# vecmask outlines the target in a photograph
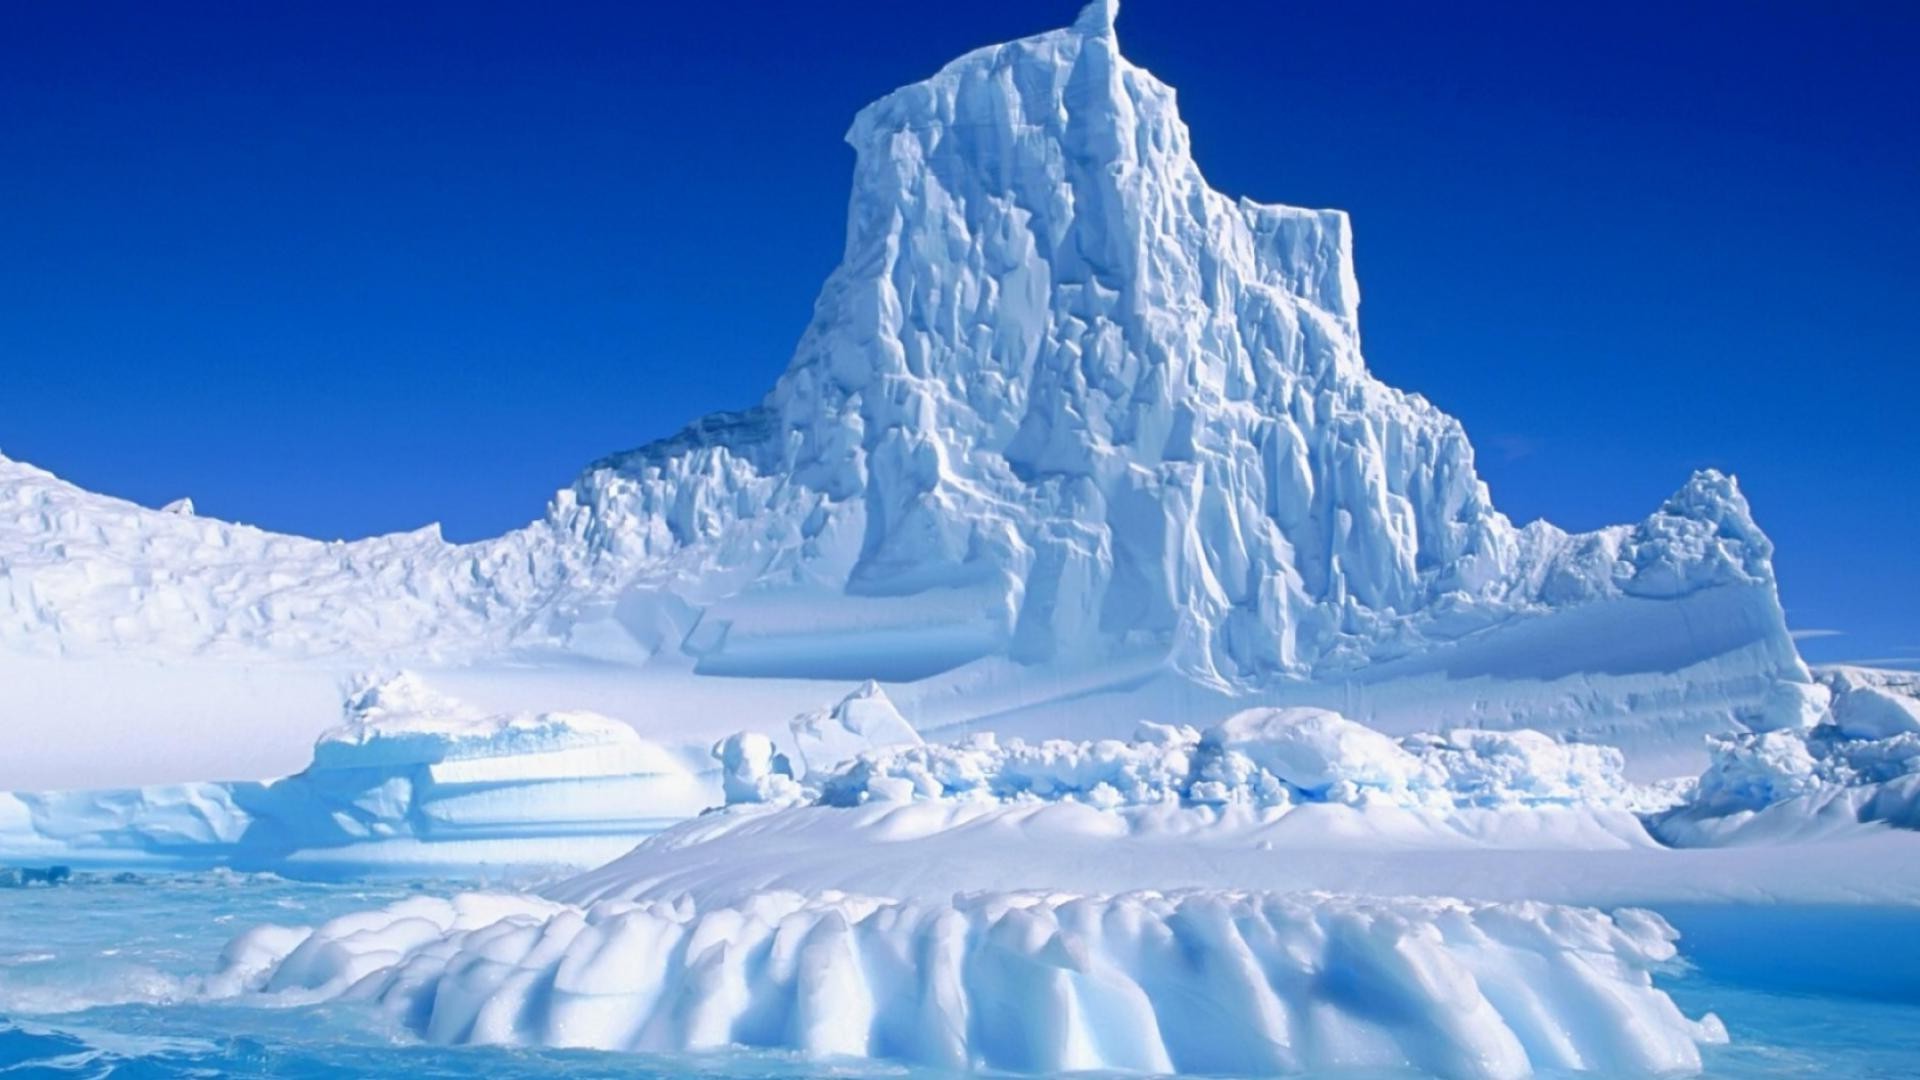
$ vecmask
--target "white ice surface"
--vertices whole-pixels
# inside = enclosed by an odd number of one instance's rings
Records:
[[[288,999],[372,998],[431,1041],[681,1051],[748,1045],[794,1049],[815,1057],[881,1057],[947,1068],[979,1067],[1049,1074],[1093,1070],[1259,1074],[1328,1067],[1413,1066],[1447,1078],[1520,1078],[1539,1068],[1603,1070],[1617,1076],[1697,1070],[1699,1042],[1725,1039],[1717,1020],[1691,1021],[1651,982],[1652,969],[1673,957],[1672,932],[1656,915],[1540,906],[1272,895],[1225,890],[1086,896],[1049,892],[972,894],[929,903],[843,895],[760,894],[736,906],[612,901],[579,908],[523,897],[420,898],[309,929],[264,927],[234,941],[216,985],[229,993],[251,988]]]
[[[1540,1069],[1592,1069],[1611,1075],[1694,1071],[1700,1042],[1725,1037],[1716,1021],[1685,1018],[1650,978],[1674,953],[1669,929],[1629,903],[1910,901],[1920,881],[1920,835],[1855,825],[1820,842],[1683,850],[1661,846],[1626,805],[1619,754],[1530,733],[1415,736],[1396,741],[1322,710],[1253,710],[1206,732],[1149,724],[1133,742],[1004,744],[994,739],[871,749],[825,776],[797,780],[764,735],[744,734],[719,745],[733,805],[651,836],[625,857],[530,896],[423,897],[314,928],[263,927],[235,939],[212,986],[220,994],[264,994],[281,1001],[372,999],[430,1041],[659,1050],[770,1046],[816,1055],[1045,1072],[1094,1069],[1240,1073],[1351,1066],[1410,1066],[1453,1077],[1521,1077]]]
[[[190,782],[139,787],[0,794],[0,859],[112,864],[223,865],[327,873],[450,865],[594,865],[627,850],[640,838],[711,803],[716,790],[671,753],[641,738],[628,726],[589,712],[490,714],[430,688],[415,675],[403,674],[362,683],[347,699],[345,721],[319,738],[307,769],[275,781]]]

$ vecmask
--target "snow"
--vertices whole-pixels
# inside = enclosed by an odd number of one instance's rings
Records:
[[[805,785],[782,784],[778,799],[744,783],[753,797],[727,798],[732,803],[802,800],[836,807],[919,799],[982,799],[1000,802],[1071,800],[1103,808],[1167,805],[1244,805],[1281,810],[1298,803],[1389,805],[1435,814],[1468,807],[1580,806],[1631,810],[1657,804],[1659,797],[1626,781],[1621,753],[1611,748],[1564,743],[1541,733],[1458,730],[1393,739],[1328,710],[1258,708],[1235,715],[1203,733],[1189,727],[1144,723],[1131,741],[1001,740],[985,732],[953,742],[864,750],[827,774],[808,773]]]
[[[1823,688],[1831,693],[1830,718],[1815,725],[1732,735],[1713,740],[1713,758],[1687,803],[1655,822],[1656,831],[1669,842],[1696,845],[1762,843],[1843,831],[1862,824],[1882,823],[1908,829],[1920,829],[1920,708],[1920,679],[1909,673],[1840,666],[1820,672]]]
[[[637,840],[708,805],[711,788],[667,751],[642,739],[624,724],[587,712],[491,715],[433,689],[412,673],[362,680],[347,697],[344,722],[318,739],[308,769],[273,781],[195,782],[134,788],[0,794],[0,859],[187,866],[230,865],[326,875],[440,866],[594,865],[630,848]]]
[[[830,709],[809,711],[798,716],[789,725],[796,750],[806,773],[824,772],[868,749],[922,742],[920,735],[901,714],[877,682],[868,680]]]
[[[723,775],[723,792],[727,805],[789,801],[798,795],[801,789],[793,779],[792,768],[787,758],[776,751],[770,738],[757,733],[739,733],[721,741],[713,749],[713,757],[720,763]]]
[[[0,707],[0,766],[10,782],[54,769],[58,741],[159,765],[135,787],[0,796],[0,856],[229,864],[311,872],[542,862],[600,866],[532,895],[422,896],[311,928],[260,928],[235,940],[211,991],[285,1001],[374,1000],[432,1041],[688,1050],[740,1044],[949,1067],[1223,1073],[1405,1066],[1461,1077],[1695,1071],[1718,1023],[1684,1017],[1651,976],[1677,957],[1671,928],[1631,905],[1681,901],[1912,902],[1919,876],[1920,824],[1920,686],[1879,672],[1808,672],[1785,628],[1767,539],[1731,476],[1700,471],[1644,521],[1576,535],[1495,510],[1459,422],[1366,371],[1347,216],[1228,198],[1205,183],[1169,88],[1119,55],[1111,0],[1099,0],[1069,28],[975,51],[859,112],[845,251],[785,372],[762,403],[591,465],[528,527],[476,544],[448,544],[435,529],[329,544],[103,497],[0,457],[0,675]],[[276,781],[206,782],[192,763],[272,761],[311,741],[308,767]],[[342,723],[320,715],[317,689],[359,671],[395,672],[350,684]]]
[[[159,715],[199,705],[166,668],[244,672],[270,700],[275,679],[301,688],[374,667],[561,683],[587,668],[644,706],[614,713],[677,752],[817,706],[852,683],[878,679],[914,729],[1124,737],[1138,720],[1181,713],[1203,727],[1251,705],[1327,707],[1392,733],[1455,727],[1532,728],[1619,744],[1645,775],[1699,768],[1699,734],[1789,722],[1810,680],[1781,618],[1768,542],[1732,477],[1702,471],[1644,521],[1583,534],[1511,522],[1493,506],[1459,422],[1367,372],[1360,348],[1352,228],[1345,214],[1235,200],[1208,186],[1169,88],[1120,55],[1108,8],[1097,4],[1072,27],[973,52],[862,109],[846,134],[855,156],[845,249],[784,374],[759,405],[699,419],[674,437],[591,464],[527,527],[477,544],[448,544],[435,529],[331,544],[108,499],[0,457],[0,656],[112,665],[128,694]],[[261,718],[236,704],[201,717],[220,737],[187,762],[160,726],[115,721],[53,699],[0,734],[0,786],[34,786],[59,764],[43,732],[65,728],[152,751],[142,782],[287,767],[316,729],[247,745]],[[723,719],[746,683],[792,684],[775,713]]]
[[[1826,670],[1820,673],[1833,698],[1833,720],[1840,733],[1854,739],[1885,739],[1908,733],[1920,733],[1920,674],[1844,666]]]
[[[1392,900],[1211,891],[1083,896],[1061,893],[979,893],[926,903],[842,894],[765,893],[737,906],[615,901],[583,907],[511,897],[418,898],[309,929],[259,928],[229,946],[224,983],[299,1001],[343,997],[373,1001],[432,1041],[682,1052],[738,1045],[790,1048],[816,1058],[881,1057],[946,1069],[975,1067],[1034,1073],[1098,1070],[1252,1075],[1315,1068],[1412,1066],[1445,1077],[1522,1078],[1541,1068],[1647,1074],[1699,1069],[1698,1043],[1725,1040],[1717,1019],[1690,1020],[1652,983],[1651,972],[1674,957],[1673,931],[1652,913],[1436,900]]]

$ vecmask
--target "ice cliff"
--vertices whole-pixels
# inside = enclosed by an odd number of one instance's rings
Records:
[[[986,665],[1031,671],[1145,670],[1219,696],[1329,705],[1386,727],[1454,723],[1674,732],[1776,723],[1809,679],[1784,629],[1766,540],[1731,477],[1700,472],[1644,522],[1574,536],[1543,522],[1517,527],[1494,508],[1460,424],[1422,398],[1378,382],[1361,358],[1352,230],[1346,214],[1237,200],[1211,189],[1193,159],[1172,89],[1119,54],[1111,5],[1095,4],[1070,28],[976,51],[861,110],[846,137],[856,154],[845,249],[786,372],[759,406],[699,420],[675,437],[594,463],[527,528],[482,544],[450,545],[434,531],[327,544],[93,496],[26,465],[0,459],[0,648],[15,655],[482,662],[558,652],[637,665],[689,666],[700,675],[927,682]]]

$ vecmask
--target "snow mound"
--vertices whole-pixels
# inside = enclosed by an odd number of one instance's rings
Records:
[[[943,903],[904,902],[842,894],[765,893],[736,906],[705,908],[691,902],[602,902],[583,908],[524,897],[416,898],[312,928],[261,927],[233,941],[214,987],[305,1001],[340,998],[375,1001],[429,1041],[681,1052],[738,1045],[792,1049],[819,1058],[885,1058],[946,1069],[979,1068],[1035,1073],[1112,1069],[1153,1073],[1264,1074],[1321,1068],[1410,1067],[1453,1078],[1519,1078],[1543,1069],[1645,1074],[1698,1070],[1698,1043],[1725,1039],[1717,1019],[1688,1020],[1651,978],[1675,954],[1673,930],[1652,913],[1442,900],[1389,900],[1211,890],[1102,896],[1034,893],[964,895]]]
[[[611,858],[672,821],[696,813],[708,803],[708,787],[666,751],[611,718],[583,712],[489,715],[431,689],[417,675],[364,680],[347,696],[344,724],[320,736],[308,770],[268,782],[205,782],[116,790],[0,794],[0,856],[118,864],[142,862],[195,866],[218,864],[322,874],[480,864],[591,865]]]
[[[1920,733],[1920,673],[1853,667],[1835,667],[1821,671],[1821,680],[1832,693],[1832,720],[1842,734],[1855,739],[1883,739],[1911,733]]]
[[[808,774],[827,771],[865,750],[903,744],[920,744],[921,736],[904,718],[877,682],[868,680],[831,709],[813,711],[796,716],[789,727],[804,770]]]
[[[594,750],[597,758],[615,757],[628,760],[638,771],[669,772],[680,768],[667,753],[641,740],[631,727],[601,715],[583,711],[491,714],[431,689],[418,675],[404,672],[389,677],[364,679],[350,690],[345,703],[346,721],[319,736],[314,751],[314,768],[339,768],[559,754],[571,750]]]
[[[798,798],[803,790],[794,779],[791,764],[785,755],[778,752],[770,738],[761,733],[735,733],[716,744],[711,754],[720,764],[723,776],[723,794],[728,805],[786,803]]]
[[[1795,838],[1860,824],[1879,823],[1920,830],[1920,678],[1908,673],[1842,667],[1821,672],[1822,685],[1831,692],[1831,713],[1826,721],[1807,728],[1787,728],[1715,738],[1712,760],[1686,804],[1655,822],[1656,832],[1673,842],[1698,845],[1771,841]]]
[[[83,491],[32,467],[0,458],[0,648],[17,654],[416,664],[586,657],[702,676],[934,682],[925,695],[964,713],[969,678],[1002,684],[1030,734],[1057,734],[1068,717],[1092,724],[1085,697],[1047,690],[1109,677],[1108,688],[1163,681],[1222,715],[1254,702],[1329,706],[1382,727],[1521,726],[1604,735],[1640,730],[1667,744],[1768,713],[1781,685],[1809,682],[1780,615],[1769,544],[1732,477],[1702,471],[1642,522],[1575,535],[1541,522],[1519,528],[1493,506],[1462,425],[1424,399],[1380,383],[1361,356],[1352,228],[1345,213],[1232,199],[1206,183],[1170,87],[1120,55],[1109,4],[1097,3],[1072,27],[974,51],[863,108],[846,134],[855,156],[845,247],[783,376],[754,408],[702,418],[671,438],[592,464],[528,527],[478,544],[449,544],[434,530],[330,544],[145,508]]]
[[[1170,805],[1242,805],[1280,809],[1297,803],[1382,804],[1435,813],[1473,807],[1580,806],[1601,809],[1632,809],[1650,797],[1625,779],[1622,754],[1614,748],[1566,743],[1537,732],[1453,731],[1394,739],[1325,709],[1262,708],[1244,711],[1201,734],[1190,727],[1143,724],[1132,740],[1026,742],[981,734],[950,743],[894,747],[864,752],[821,779],[807,778],[813,801],[830,807],[919,800],[1074,801],[1098,807]]]

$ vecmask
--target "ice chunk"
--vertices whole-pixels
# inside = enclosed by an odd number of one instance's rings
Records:
[[[1311,798],[1350,801],[1366,790],[1400,795],[1412,789],[1438,785],[1437,780],[1416,757],[1386,735],[1349,720],[1331,710],[1311,708],[1264,708],[1241,712],[1203,735],[1202,750],[1243,755],[1257,767]]]
[[[437,692],[415,675],[404,673],[382,679],[362,679],[347,697],[344,722],[319,737],[309,769],[268,782],[206,782],[115,790],[21,793],[0,798],[0,856],[59,856],[77,861],[120,863],[135,861],[188,866],[219,864],[333,875],[379,868],[398,870],[446,865],[588,865],[608,859],[673,821],[698,812],[710,802],[707,786],[671,754],[617,721],[592,713],[491,714]]]
[[[986,698],[1017,701],[1027,735],[1125,735],[1136,715],[1122,708],[1088,715],[1087,681],[1204,701],[1204,725],[1268,693],[1399,731],[1490,724],[1629,734],[1692,752],[1700,734],[1778,712],[1774,686],[1807,679],[1781,617],[1768,542],[1732,476],[1703,470],[1642,522],[1574,536],[1545,523],[1518,528],[1494,506],[1459,421],[1372,376],[1360,348],[1352,226],[1345,213],[1233,200],[1206,183],[1171,88],[1121,55],[1110,4],[1093,4],[1073,26],[974,51],[861,109],[846,134],[856,154],[843,253],[784,372],[761,402],[590,465],[527,527],[475,544],[450,544],[434,529],[332,544],[137,507],[0,458],[0,652],[244,665],[267,680],[283,661],[341,666],[432,661],[494,667],[591,659],[639,668],[636,682],[696,675],[915,682],[916,724],[1008,721]],[[709,679],[688,712],[709,715],[730,700],[738,679]],[[46,742],[0,727],[0,760]]]
[[[761,733],[737,733],[717,743],[711,752],[722,768],[725,801],[730,805],[789,801],[799,795],[801,789],[794,779],[788,758],[776,750],[771,739]]]
[[[1879,739],[1920,731],[1920,675],[1904,672],[1885,672],[1862,668],[1842,667],[1825,674],[1834,693],[1833,720],[1840,731],[1850,738]]]
[[[897,745],[918,745],[922,740],[918,733],[898,711],[877,682],[868,680],[830,709],[808,712],[795,717],[790,726],[801,763],[806,775],[823,774],[862,751]]]
[[[1838,667],[1821,673],[1823,687],[1832,690],[1830,718],[1809,728],[1788,727],[1714,740],[1713,759],[1690,800],[1652,822],[1656,832],[1671,843],[1705,845],[1802,839],[1861,824],[1883,823],[1920,829],[1920,696],[1920,678],[1909,673]]]
[[[808,774],[805,786],[818,803],[834,806],[913,800],[1068,801],[1104,808],[1167,805],[1243,805],[1279,810],[1298,803],[1385,804],[1433,814],[1474,807],[1573,805],[1609,809],[1638,809],[1659,801],[1625,779],[1623,755],[1615,748],[1570,743],[1533,731],[1493,732],[1466,729],[1394,739],[1325,709],[1262,708],[1242,712],[1203,733],[1188,727],[1141,722],[1132,741],[1004,740],[982,733],[951,742],[865,750],[826,775]]]
[[[1700,1043],[1725,1040],[1715,1019],[1689,1020],[1651,978],[1673,956],[1675,933],[1656,915],[1539,905],[1190,890],[1090,896],[1058,892],[984,893],[937,901],[899,901],[844,894],[763,893],[735,905],[610,900],[582,908],[519,897],[418,898],[304,931],[273,927],[245,934],[228,949],[228,969],[211,984],[224,992],[371,999],[429,1041],[680,1052],[740,1045],[789,1049],[811,1056],[888,1058],[944,1070],[1254,1074],[1355,1067],[1412,1068],[1442,1076],[1501,1080],[1553,1069],[1640,1075],[1698,1070]]]

